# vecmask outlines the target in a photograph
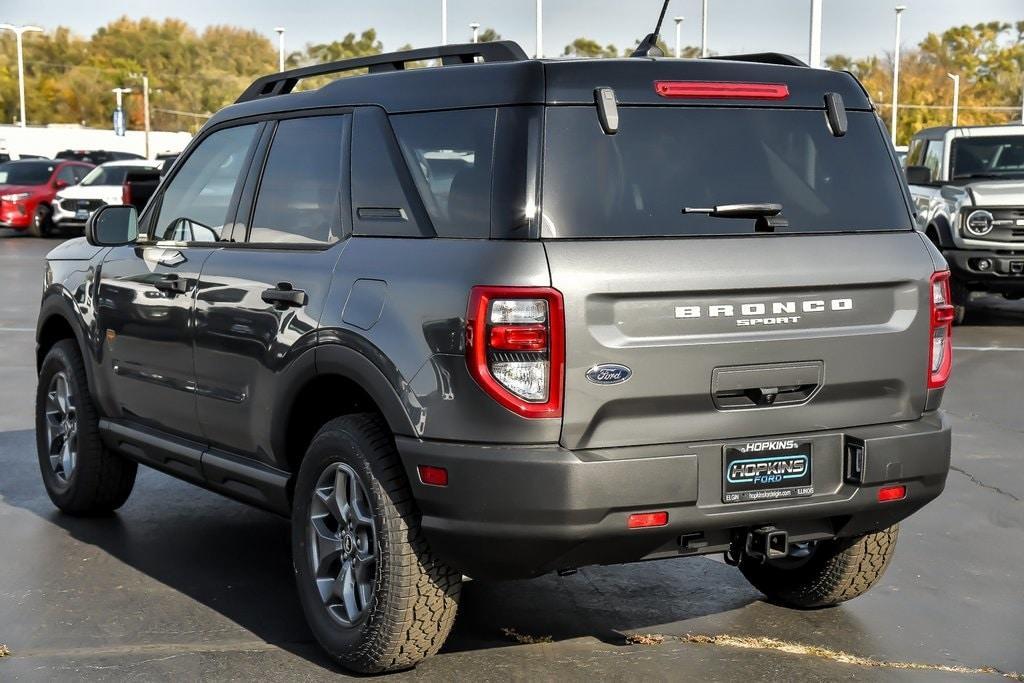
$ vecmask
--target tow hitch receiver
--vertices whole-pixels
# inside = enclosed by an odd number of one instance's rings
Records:
[[[748,531],[745,542],[745,554],[754,559],[764,561],[786,557],[788,553],[788,533],[784,530],[780,530],[772,526],[765,526]]]

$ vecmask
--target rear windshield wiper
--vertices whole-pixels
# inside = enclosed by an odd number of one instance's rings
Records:
[[[683,207],[682,214],[705,214],[713,217],[751,219],[756,219],[755,232],[771,232],[780,227],[788,227],[788,221],[779,216],[783,207],[778,203],[747,203],[745,204],[728,204],[705,208],[697,207]]]

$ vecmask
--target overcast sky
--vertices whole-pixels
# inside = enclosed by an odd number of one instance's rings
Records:
[[[85,36],[117,16],[179,17],[200,28],[210,24],[230,24],[256,29],[275,39],[274,26],[285,26],[289,48],[297,48],[308,42],[327,42],[374,26],[387,50],[408,43],[418,47],[440,43],[440,0],[251,0],[244,2],[197,0],[35,0],[0,0],[0,22],[35,23],[49,29],[62,24]],[[709,0],[709,48],[717,52],[780,51],[807,59],[808,48],[809,0]],[[624,48],[652,29],[662,0],[543,0],[543,38],[545,55],[557,55],[576,37],[585,36]],[[857,56],[880,53],[893,49],[894,0],[823,0],[823,55],[841,53]],[[1024,20],[1024,0],[897,0],[908,6],[903,23],[903,45],[913,46],[928,33],[965,23]],[[520,43],[529,54],[535,51],[535,0],[448,0],[449,43],[469,38],[469,22],[477,21]],[[671,48],[674,44],[673,16],[684,16],[683,45],[699,45],[701,0],[671,0],[662,35]]]

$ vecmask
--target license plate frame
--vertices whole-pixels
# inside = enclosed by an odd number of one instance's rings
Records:
[[[731,503],[783,500],[814,495],[812,459],[812,441],[793,439],[766,439],[727,444],[722,447],[722,503]]]
[[[90,212],[86,209],[77,209],[75,213],[75,220],[88,220]]]

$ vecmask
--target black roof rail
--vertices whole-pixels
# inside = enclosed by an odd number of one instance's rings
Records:
[[[756,53],[733,55],[718,55],[706,57],[708,59],[749,62],[804,67],[810,67],[806,63],[792,56],[779,53],[769,52]]]
[[[426,60],[440,59],[442,65],[466,64],[474,63],[478,58],[485,62],[520,61],[530,59],[519,45],[512,41],[495,41],[479,43],[455,44],[388,53],[307,66],[267,75],[256,79],[237,99],[236,104],[264,97],[290,93],[300,80],[311,77],[367,68],[371,74],[405,70],[405,63]]]

